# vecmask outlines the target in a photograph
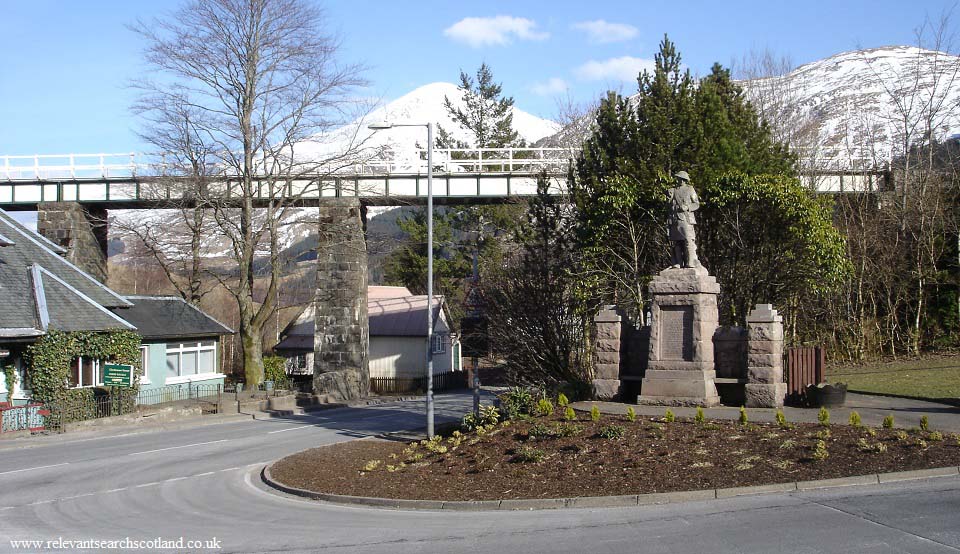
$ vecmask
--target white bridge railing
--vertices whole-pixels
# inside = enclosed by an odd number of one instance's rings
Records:
[[[163,156],[139,153],[100,153],[96,154],[30,155],[0,155],[0,181],[111,180],[141,177],[146,179],[160,175],[175,173],[175,168],[166,163]],[[534,174],[544,170],[550,172],[565,171],[571,159],[577,155],[578,149],[562,148],[481,148],[477,149],[433,149],[434,172],[459,174],[508,173]],[[425,149],[385,150],[373,156],[367,156],[353,164],[339,164],[335,169],[322,164],[317,166],[315,173],[350,176],[393,175],[425,175],[427,171],[427,153]],[[305,162],[300,168],[308,166]]]

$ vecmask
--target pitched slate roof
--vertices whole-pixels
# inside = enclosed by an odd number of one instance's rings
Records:
[[[64,250],[40,235],[24,227],[4,211],[0,209],[0,233],[15,244],[4,248],[0,253],[4,258],[5,263],[23,266],[28,266],[35,263],[47,269],[72,287],[102,306],[109,307],[117,307],[130,305],[122,297],[62,257]]]
[[[198,338],[232,334],[234,331],[185,301],[181,297],[165,296],[125,296],[132,306],[128,308],[115,309],[114,312],[137,327],[138,333],[146,340]]]
[[[0,261],[0,339],[22,339],[42,336],[50,327],[67,331],[98,331],[121,328],[131,330],[135,327],[110,312],[105,308],[130,305],[127,301],[95,279],[61,257],[63,250],[15,221],[4,210],[0,211]]]

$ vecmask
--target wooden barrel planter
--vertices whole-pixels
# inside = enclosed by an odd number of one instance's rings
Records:
[[[844,405],[847,389],[846,384],[841,383],[835,384],[822,383],[815,385],[809,385],[807,388],[807,397],[811,405],[817,407],[838,407]]]

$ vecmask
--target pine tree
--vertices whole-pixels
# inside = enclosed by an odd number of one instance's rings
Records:
[[[710,199],[723,209],[702,208],[697,216],[706,266],[729,284],[742,276],[743,265],[759,254],[772,262],[762,268],[769,285],[751,281],[748,286],[724,288],[725,320],[743,318],[745,309],[757,294],[770,294],[763,301],[776,301],[815,290],[818,282],[833,282],[843,266],[837,249],[841,244],[822,205],[803,196],[788,178],[752,178],[763,174],[794,175],[795,158],[772,138],[769,129],[724,68],[715,64],[710,74],[697,83],[682,66],[681,57],[674,44],[665,35],[652,72],[644,71],[638,78],[638,93],[628,100],[612,92],[601,102],[592,136],[586,141],[568,180],[577,212],[577,241],[583,254],[584,291],[593,303],[618,303],[643,324],[646,282],[667,265],[665,193],[676,171],[687,170],[705,205]],[[748,236],[732,237],[730,231],[750,228]],[[790,252],[771,242],[778,235]],[[758,216],[748,221],[736,216],[747,212]],[[793,270],[800,268],[811,273],[805,278]],[[788,229],[765,229],[780,224],[793,226]]]
[[[518,134],[513,128],[513,119],[512,110],[514,103],[513,97],[503,97],[501,84],[494,82],[492,71],[484,62],[476,72],[476,80],[461,70],[459,90],[463,93],[465,109],[455,106],[447,96],[444,100],[444,105],[451,117],[463,128],[469,131],[473,136],[473,148],[500,148],[524,145]],[[461,148],[465,146],[462,142],[454,141],[447,131],[438,126],[438,148]]]

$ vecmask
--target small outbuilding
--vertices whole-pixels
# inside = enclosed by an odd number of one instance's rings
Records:
[[[369,366],[372,392],[400,392],[424,388],[426,371],[427,295],[413,295],[406,287],[369,286],[368,293],[369,345]],[[280,355],[287,358],[287,373],[295,377],[313,374],[315,311],[311,303],[281,332],[281,339],[274,349]],[[434,296],[433,309],[433,372],[442,388],[463,382],[456,373],[461,371],[460,345],[449,324],[449,319],[442,296]]]

